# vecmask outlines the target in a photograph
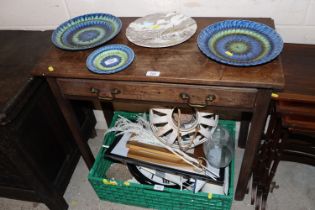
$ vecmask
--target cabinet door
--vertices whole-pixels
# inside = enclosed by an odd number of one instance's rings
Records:
[[[4,152],[0,149],[0,186],[8,187],[12,187],[24,189],[32,189],[30,185],[28,185],[26,181],[23,179],[22,175],[19,171],[14,164],[14,163],[9,160]],[[3,146],[3,145],[4,144],[0,145]]]
[[[74,153],[77,153],[77,147],[61,113],[53,96],[46,82],[42,82],[42,83],[35,92],[23,109],[18,117],[13,124],[15,132],[17,144],[21,150],[29,159],[33,161],[40,172],[53,183],[58,177],[61,169],[68,164],[68,161],[72,161]]]
[[[74,140],[62,114],[48,85],[45,81],[37,78],[30,82],[37,84],[29,86],[31,90],[27,90],[28,94],[23,95],[19,95],[15,102],[21,105],[19,110],[13,110],[16,114],[5,125],[0,127],[0,195],[15,198],[19,198],[29,200],[38,200],[35,192],[38,186],[44,182],[62,195],[70,179],[79,158],[79,152]],[[96,121],[91,108],[86,103],[75,102],[73,105],[77,115],[85,139],[89,138],[94,128]],[[5,187],[12,189],[10,196],[6,192]],[[20,100],[22,96],[25,100]],[[36,179],[40,180],[37,183]],[[27,192],[22,189],[28,190]]]

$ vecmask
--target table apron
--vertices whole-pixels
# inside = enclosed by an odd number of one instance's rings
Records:
[[[102,80],[73,79],[56,79],[62,93],[66,96],[91,97],[96,97],[101,100],[116,101],[114,100],[120,101],[124,100],[131,101],[161,102],[179,104],[187,104],[193,106],[220,106],[236,108],[250,109],[254,107],[256,97],[257,89],[251,88],[246,88],[224,87],[196,85],[173,84],[141,82],[108,81]]]

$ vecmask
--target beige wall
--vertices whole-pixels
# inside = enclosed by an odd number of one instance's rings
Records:
[[[285,42],[298,43],[308,43],[315,44],[315,0],[217,0],[122,0],[0,0],[0,29],[15,29],[38,30],[54,29],[62,22],[72,17],[83,14],[93,12],[104,12],[113,14],[117,16],[143,16],[154,12],[165,11],[178,11],[190,16],[207,16],[246,17],[272,17],[275,21],[277,30],[282,36]]]

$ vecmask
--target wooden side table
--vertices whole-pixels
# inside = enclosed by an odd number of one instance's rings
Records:
[[[179,45],[167,48],[154,49],[139,47],[129,42],[125,36],[126,26],[136,18],[122,18],[123,26],[122,30],[118,36],[107,44],[118,43],[127,45],[133,49],[136,55],[134,62],[126,70],[110,75],[102,75],[94,74],[88,71],[85,64],[86,58],[92,50],[73,52],[63,51],[51,46],[33,69],[33,76],[44,76],[47,80],[58,101],[60,107],[76,140],[87,166],[91,169],[94,158],[87,144],[83,142],[80,132],[68,100],[72,98],[79,98],[89,100],[104,99],[108,101],[105,113],[109,122],[111,114],[111,101],[124,101],[130,104],[137,103],[166,104],[175,106],[189,105],[195,107],[208,107],[214,110],[224,110],[252,113],[251,124],[236,191],[235,199],[239,200],[243,199],[252,171],[252,165],[263,128],[272,91],[283,87],[284,83],[281,60],[277,59],[267,64],[254,67],[241,68],[224,65],[214,62],[201,53],[197,45],[197,37],[201,29],[216,22],[224,20],[224,18],[196,18],[198,29],[195,35],[187,41]],[[265,19],[253,18],[252,20],[274,26],[272,19]],[[161,74],[157,77],[145,76],[148,71],[157,71]],[[48,71],[49,66],[53,66],[53,71]],[[211,97],[216,100],[207,100]]]

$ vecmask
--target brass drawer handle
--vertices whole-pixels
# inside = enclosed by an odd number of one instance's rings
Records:
[[[91,93],[94,93],[98,95],[99,91],[99,89],[92,87],[90,90]]]
[[[121,93],[122,92],[118,89],[116,88],[114,88],[110,90],[111,96],[107,97],[99,96],[100,92],[100,90],[96,88],[93,88],[93,86],[90,90],[90,92],[96,94],[96,95],[100,101],[101,100],[112,101],[114,100],[116,95]]]
[[[209,105],[208,103],[213,102],[216,98],[216,96],[214,95],[208,95],[205,99],[205,104],[194,104],[190,103],[190,96],[186,93],[180,93],[180,98],[186,102],[186,104],[190,106],[190,107],[197,108],[203,108]]]

